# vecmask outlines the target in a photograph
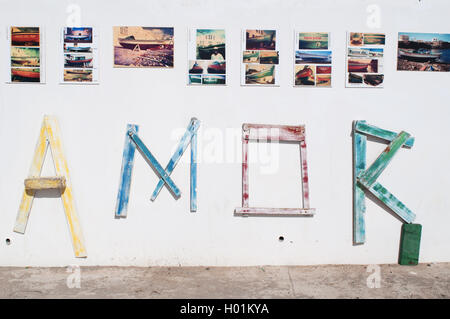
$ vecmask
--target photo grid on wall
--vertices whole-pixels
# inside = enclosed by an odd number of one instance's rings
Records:
[[[98,72],[97,49],[97,37],[93,27],[64,27],[62,31],[62,58],[63,70],[61,76],[61,83],[72,84],[94,84],[98,83]]]
[[[346,55],[347,59],[346,68],[346,87],[376,88],[380,88],[384,87],[384,60],[385,34],[381,33],[373,33],[347,32],[347,50]]]
[[[425,71],[448,72],[450,71],[450,34],[428,33],[399,32],[398,37],[397,64],[397,71]]]
[[[276,35],[278,31],[274,30],[248,29],[243,31],[242,40],[242,54],[241,77],[241,85],[258,86],[279,86],[279,54]]]
[[[329,33],[321,32],[303,32],[295,31],[294,58],[294,87],[331,87],[332,69],[332,52],[330,49],[330,37]]]
[[[7,81],[9,83],[44,83],[43,71],[43,63],[41,45],[42,37],[41,35],[41,27],[23,27],[11,26],[8,31],[9,53],[8,57],[9,59],[10,72]]]
[[[200,29],[194,28],[189,30],[188,55],[188,85],[226,85],[226,44],[225,29]]]
[[[173,68],[174,64],[174,27],[152,27],[130,26],[114,26],[113,31],[114,61],[114,67],[119,68]]]

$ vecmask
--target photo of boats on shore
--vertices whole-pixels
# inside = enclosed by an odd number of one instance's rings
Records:
[[[86,54],[65,54],[64,57],[65,59],[64,68],[93,68],[93,56],[90,52]]]
[[[40,27],[11,27],[11,46],[40,47]]]
[[[174,29],[170,27],[148,27],[126,26],[113,26],[114,50],[114,67],[143,68],[173,68],[174,44]]]
[[[248,50],[275,50],[276,46],[276,30],[246,30],[246,34],[245,49]]]
[[[450,34],[428,33],[417,33],[399,32],[398,37],[397,66],[397,71],[425,71],[448,72],[450,71]]]
[[[315,50],[327,50],[329,47],[329,35],[328,33],[318,32],[313,32],[305,33],[307,32],[303,32],[298,34],[298,49]]]
[[[269,84],[273,85],[275,82],[275,65],[251,64],[245,64],[245,84]]]
[[[295,85],[300,86],[298,85],[309,86],[315,86],[316,66],[314,65],[296,65],[295,68]]]
[[[32,47],[11,47],[11,67],[40,67],[40,48]]]
[[[92,28],[90,27],[66,27],[64,30],[64,42],[67,43],[92,43],[93,39],[92,34]]]
[[[259,51],[259,63],[262,64],[278,64],[279,62],[279,52],[277,51]]]
[[[259,61],[260,51],[254,50],[248,50],[243,52],[243,63],[259,63]]]
[[[11,68],[11,82],[40,82],[40,68]]]
[[[332,58],[332,52],[330,51],[315,51],[299,50],[295,52],[295,63],[298,64],[302,64],[306,63],[311,64],[331,64]]]
[[[64,81],[67,82],[89,82],[89,83],[93,81],[93,70],[91,69],[84,70],[76,69],[67,69],[65,70],[64,71]]]
[[[385,34],[381,33],[348,32],[347,41],[346,68],[346,87],[354,87],[363,88],[378,87],[380,88],[384,86],[384,60],[385,38]]]
[[[226,85],[226,44],[225,29],[219,29],[191,28],[189,32],[188,53],[188,85]]]

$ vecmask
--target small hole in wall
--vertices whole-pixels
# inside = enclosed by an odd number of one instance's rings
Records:
[[[284,237],[282,236],[280,236],[279,239],[280,242],[283,242],[284,241]]]
[[[6,238],[5,243],[6,241],[6,245],[10,245],[11,244],[11,240],[8,238]]]

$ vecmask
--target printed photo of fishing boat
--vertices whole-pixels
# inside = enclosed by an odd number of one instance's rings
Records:
[[[64,42],[69,43],[92,43],[93,40],[92,29],[91,27],[68,27],[64,28]]]
[[[383,51],[385,51],[381,48],[353,48],[349,47],[348,50],[348,56],[351,57],[359,57],[363,58],[376,57],[383,57]]]
[[[349,37],[349,45],[354,46],[362,46],[363,44],[363,33],[350,32]]]
[[[348,72],[357,73],[377,73],[379,72],[378,67],[378,61],[380,60],[374,59],[349,59],[348,62]]]
[[[203,75],[202,78],[202,84],[207,85],[224,85],[226,82],[226,76],[224,75]]]
[[[245,84],[275,84],[275,65],[250,64],[245,64]]]
[[[207,66],[206,61],[203,61],[196,60],[192,61],[189,61],[189,73],[192,74],[201,74],[205,72],[206,74]]]
[[[353,73],[349,73],[348,78],[348,82],[352,84],[362,84],[363,82],[363,76],[358,74]]]
[[[243,54],[243,63],[259,63],[259,61],[260,51],[254,50],[250,50],[248,51],[244,51]]]
[[[209,63],[207,67],[207,73],[212,74],[225,74],[226,72],[226,62],[224,61],[213,61]]]
[[[384,75],[382,74],[365,74],[363,75],[364,81],[364,83],[371,86],[378,86],[382,84],[384,79]]]
[[[330,51],[310,51],[299,50],[295,52],[295,63],[298,64],[306,64],[304,63],[313,64],[330,64],[332,61],[332,52]]]
[[[80,69],[65,69],[64,72],[64,82],[78,82],[76,83],[83,82],[92,82],[93,80],[93,70],[91,69],[86,70]]]
[[[426,33],[404,33],[399,33],[397,61],[397,70],[406,71],[433,71],[450,72],[450,34]]]
[[[11,68],[11,82],[40,82],[40,68]]]
[[[36,47],[40,46],[40,27],[11,27],[11,46],[19,46]]]
[[[189,84],[198,84],[198,85],[202,84],[202,75],[190,74],[189,75]]]
[[[316,73],[319,74],[331,74],[332,68],[331,66],[317,66],[316,69]]]
[[[318,74],[317,72],[316,77],[316,86],[321,87],[331,87],[331,74]]]
[[[377,33],[364,33],[363,36],[363,44],[366,45],[385,45],[385,34]]]
[[[69,45],[66,43],[64,43],[64,52],[67,53],[92,53],[92,47],[90,46],[80,46],[76,43],[73,45]]]
[[[132,67],[136,68],[155,67],[164,67],[173,68],[174,31],[173,28],[145,27],[131,27],[125,26],[123,27],[113,27],[114,39],[114,67]]]
[[[91,68],[93,67],[92,63],[93,59],[92,54],[65,54],[65,62],[64,67],[67,68]]]
[[[276,30],[246,30],[246,41],[245,50],[275,50],[276,46]]]
[[[213,60],[224,61],[226,58],[225,53],[225,30],[220,29],[197,29],[196,40],[196,58],[202,60]]]
[[[259,57],[259,63],[262,64],[279,64],[279,52],[277,51],[258,51],[260,52]]]
[[[295,68],[295,85],[298,86],[313,86],[315,85],[315,81],[316,67],[315,65],[296,65]]]
[[[31,48],[21,47],[11,47],[11,67],[40,67],[40,48],[30,47]]]
[[[311,50],[315,49],[316,50],[320,49],[321,50],[327,50],[329,45],[328,43],[329,35],[328,33],[321,33],[317,32],[313,33],[303,33],[303,32],[298,34],[298,49],[302,49]]]

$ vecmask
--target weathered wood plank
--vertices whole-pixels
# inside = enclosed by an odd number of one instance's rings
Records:
[[[248,139],[242,138],[242,145],[242,206],[244,207],[248,207],[249,203],[249,182],[248,169],[249,171],[248,162]],[[244,130],[243,133],[243,137],[246,134]]]
[[[129,199],[133,167],[134,167],[134,162],[136,145],[131,139],[128,133],[130,130],[137,134],[139,130],[139,126],[134,124],[127,124],[127,130],[126,130],[124,147],[122,160],[121,169],[119,186],[115,211],[115,216],[125,218],[127,215],[127,211]]]
[[[87,257],[86,249],[84,244],[84,240],[79,219],[75,206],[72,187],[67,162],[63,150],[62,142],[59,125],[55,117],[51,116],[45,116],[44,121],[46,129],[45,133],[50,146],[57,176],[63,176],[66,180],[66,186],[65,190],[61,195],[63,205],[71,236],[74,252],[76,257]]]
[[[407,223],[412,223],[415,218],[415,214],[408,208],[399,200],[378,182],[375,182],[368,190],[381,201],[387,206],[396,214]]]
[[[245,217],[250,216],[278,216],[282,217],[286,216],[299,217],[303,217],[314,216],[316,210],[312,208],[305,209],[307,208],[275,208],[253,207],[239,207],[235,208],[234,215],[237,216],[241,216]]]
[[[64,190],[66,186],[66,181],[65,177],[38,177],[34,178],[29,178],[25,179],[24,183],[26,191],[48,190],[56,189],[63,190]]]
[[[196,212],[197,210],[197,135],[195,132],[192,136],[191,141],[191,147],[190,174],[190,211],[192,212]]]
[[[402,146],[410,136],[410,134],[402,131],[386,148],[378,157],[370,167],[365,171],[360,173],[358,177],[358,181],[369,189],[376,180],[384,170],[397,152]]]
[[[200,125],[200,121],[196,118],[192,118],[187,128],[185,133],[179,143],[174,153],[166,166],[165,170],[169,176],[173,171],[180,159],[191,142],[192,138],[197,132]],[[154,201],[165,184],[164,180],[160,179],[151,197],[151,200]]]
[[[246,133],[244,138],[248,140],[258,141],[273,142],[285,141],[298,142],[304,140],[304,126],[273,125],[259,124],[255,124],[245,123],[243,125],[243,129]]]
[[[128,133],[131,139],[135,142],[137,146],[142,152],[144,156],[148,161],[155,171],[159,178],[164,180],[167,184],[173,196],[177,199],[182,195],[179,189],[175,184],[168,174],[163,168],[143,142],[136,133],[131,130]]]
[[[304,138],[300,143],[300,152],[301,166],[302,188],[303,198],[302,196],[303,202],[303,208],[309,209],[308,208],[310,207],[309,192],[309,181],[308,168],[307,159],[306,142]]]
[[[366,210],[364,190],[358,185],[357,176],[366,169],[366,145],[367,137],[359,133],[358,134],[354,128],[353,133],[353,242],[356,244],[363,244],[365,241],[365,212]]]
[[[391,142],[398,134],[391,131],[385,130],[372,125],[366,123],[366,121],[356,121],[355,130],[361,133],[379,138]],[[406,142],[404,146],[408,147],[412,147],[414,144],[415,138],[413,137],[409,137]]]

